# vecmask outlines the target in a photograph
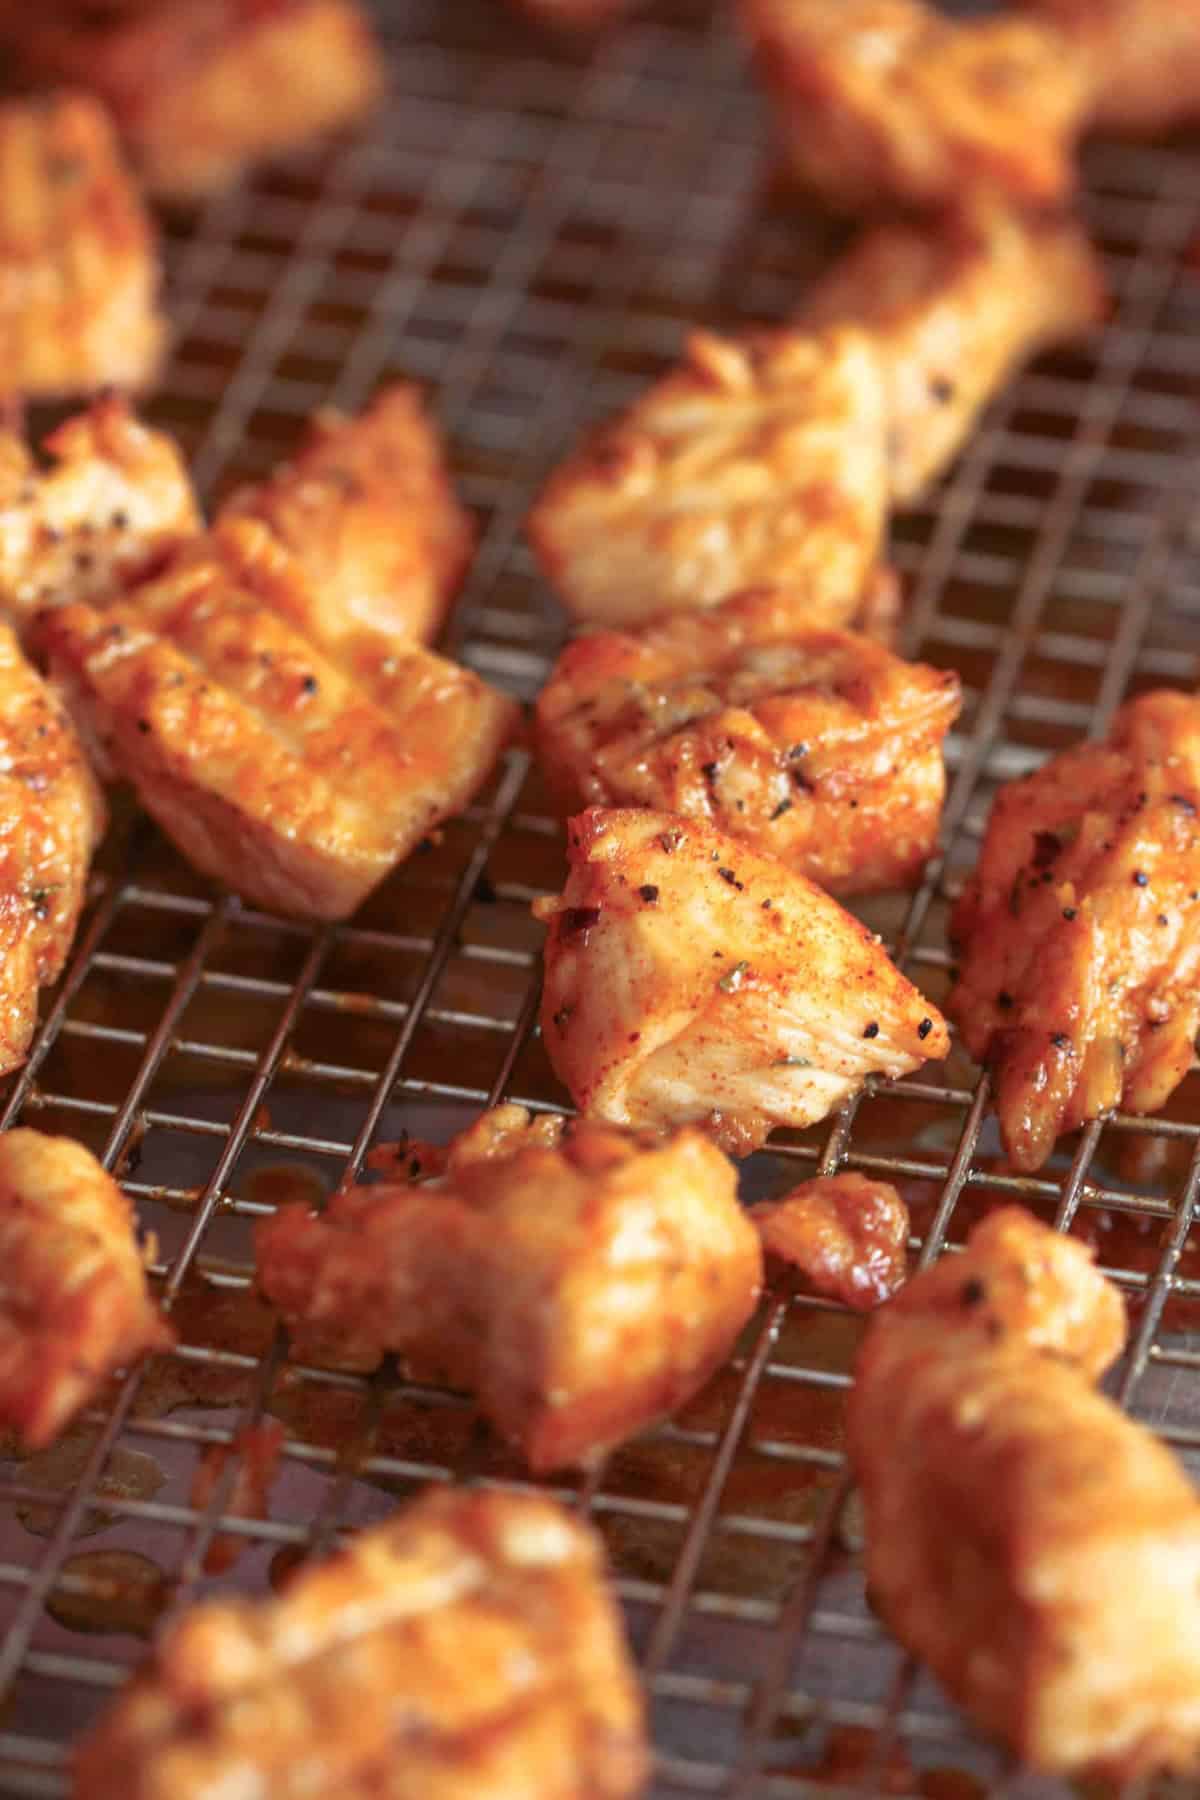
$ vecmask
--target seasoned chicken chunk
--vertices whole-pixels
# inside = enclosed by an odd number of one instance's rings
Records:
[[[731,600],[701,615],[670,615],[634,632],[584,634],[564,651],[537,703],[537,747],[544,772],[565,805],[649,806],[694,816],[756,846],[833,892],[853,894],[915,881],[935,844],[946,783],[941,744],[960,708],[962,691],[956,674],[905,663],[865,637],[810,627],[804,597],[769,589]]]
[[[551,478],[530,515],[528,533],[545,572],[571,614],[582,619],[621,627],[665,612],[702,610],[751,585],[778,585],[806,596],[813,624],[842,624],[857,611],[879,555],[887,495],[885,382],[879,361],[865,333],[843,329],[813,336],[788,331],[760,332],[735,340],[697,331],[689,338],[684,361],[619,418],[600,428]]]
[[[922,0],[842,0],[832,9],[826,0],[740,0],[742,17],[774,108],[778,137],[789,169],[829,206],[853,213],[890,204],[919,207],[955,206],[974,193],[1004,194],[1026,204],[1059,202],[1074,186],[1073,150],[1090,96],[1087,71],[1061,34],[1039,21],[1006,17],[952,19]]]
[[[159,272],[156,239],[144,206],[123,163],[112,127],[102,108],[86,96],[66,94],[0,104],[0,399],[53,397],[115,385],[139,389],[155,379],[165,347],[165,325],[158,307]]]
[[[726,1358],[757,1300],[761,1276],[759,1239],[738,1204],[735,1169],[702,1134],[685,1129],[668,1140],[640,1139],[603,1124],[540,1120],[511,1105],[486,1116],[450,1149],[444,1175],[426,1185],[380,1185],[340,1191],[319,1214],[292,1207],[259,1224],[257,1235],[258,1285],[285,1318],[294,1345],[307,1357],[374,1368],[388,1350],[404,1357],[416,1371],[475,1393],[486,1416],[537,1472],[587,1462],[685,1402]]]
[[[0,612],[22,630],[36,610],[71,599],[105,599],[160,566],[176,546],[199,529],[200,519],[191,485],[177,446],[165,434],[146,428],[119,397],[106,396],[59,427],[44,443],[49,465],[41,468],[18,435],[0,436]]]
[[[870,1324],[848,1408],[848,1445],[864,1502],[869,1593],[885,1622],[983,1728],[1003,1738],[1021,1760],[1047,1773],[1129,1779],[1167,1767],[1195,1772],[1200,1742],[1200,1507],[1191,1480],[1167,1448],[1090,1385],[1122,1345],[1124,1312],[1118,1294],[1087,1264],[1086,1253],[1026,1216],[1010,1211],[992,1216],[973,1233],[965,1253],[916,1278]]]
[[[1083,745],[1055,757],[1032,775],[1002,788],[994,803],[977,869],[953,914],[952,933],[961,950],[959,979],[948,1006],[972,1055],[991,1066],[997,1112],[1006,1151],[1019,1170],[1035,1170],[1049,1157],[1057,1137],[1119,1104],[1138,1114],[1159,1110],[1192,1065],[1200,1004],[1200,699],[1160,690],[1123,707],[1105,743]]]
[[[1099,324],[1107,294],[1099,261],[1081,227],[1074,220],[1024,214],[1005,206],[984,206],[919,226],[884,224],[864,233],[810,295],[798,321],[815,330],[839,322],[859,326],[873,334],[887,378],[889,401],[889,467],[892,502],[898,506],[914,502],[957,454],[985,405],[1023,363],[1049,345],[1080,336]]]
[[[106,823],[104,804],[77,737],[59,700],[23,656],[12,630],[0,623],[0,806],[5,824],[0,839],[0,1074],[23,1063],[36,1025],[38,987],[56,981],[66,963],[85,898],[89,865]]]
[[[148,1293],[143,1257],[135,1239],[133,1209],[114,1181],[81,1144],[16,1128],[0,1135],[0,1425],[16,1432],[26,1448],[34,1451],[51,1443],[116,1369],[129,1366],[147,1353],[168,1348],[174,1337]]]
[[[1072,53],[1087,64],[1092,86],[1089,122],[1101,128],[1152,136],[1200,117],[1200,3],[1196,0],[1021,0],[1026,7],[1057,26],[1070,43]]]
[[[370,686],[341,672],[302,632],[317,605],[292,558],[255,521],[231,521],[183,552],[163,575],[103,611],[79,602],[49,611],[39,622],[40,640],[75,712],[116,770],[133,784],[146,808],[198,868],[266,907],[306,917],[343,918],[442,820],[463,809],[486,778],[513,725],[514,705],[468,672],[414,645]]]
[[[891,1296],[904,1282],[910,1221],[907,1207],[893,1185],[852,1172],[802,1182],[778,1201],[759,1203],[750,1212],[768,1254],[795,1266],[820,1294],[832,1297],[857,1310],[870,1310]]]
[[[537,1800],[633,1800],[647,1772],[642,1707],[615,1605],[605,1588],[600,1543],[589,1527],[543,1496],[452,1490],[428,1493],[386,1522],[361,1533],[324,1564],[303,1570],[280,1595],[265,1601],[218,1601],[194,1607],[169,1628],[143,1669],[111,1705],[76,1754],[76,1800],[213,1800],[241,1793],[287,1800]]]
[[[145,182],[154,194],[177,199],[195,198],[234,180],[248,164],[293,148],[358,118],[375,104],[384,85],[382,58],[366,15],[355,0],[137,0],[96,5],[93,0],[47,0],[33,8],[21,0],[0,5],[0,35],[18,72],[33,83],[66,83],[92,92],[111,112]]]
[[[876,937],[803,876],[702,823],[661,812],[593,809],[572,820],[568,829],[569,876],[562,895],[534,903],[535,914],[548,924],[541,1028],[551,1063],[581,1110],[620,1124],[650,1127],[700,1123],[735,1155],[757,1149],[775,1126],[806,1126],[826,1116],[874,1073],[894,1078],[948,1052],[945,1021],[890,962]]]
[[[383,391],[359,417],[349,418],[335,412],[319,413],[299,454],[260,486],[234,494],[220,516],[249,516],[262,520],[304,567],[321,610],[321,628],[314,636],[343,663],[372,662],[402,644],[434,638],[470,561],[474,538],[473,524],[455,497],[436,430],[412,387],[400,383]]]

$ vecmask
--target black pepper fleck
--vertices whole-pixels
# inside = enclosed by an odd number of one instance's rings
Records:
[[[653,904],[658,901],[660,890],[656,885],[647,884],[640,887],[638,891],[641,898],[646,904]]]
[[[784,799],[779,802],[770,815],[771,822],[776,821],[790,811],[793,807],[793,803],[791,799]]]
[[[919,1023],[917,1035],[920,1040],[924,1040],[931,1032],[933,1028],[933,1022],[931,1018],[926,1017]]]
[[[1056,1048],[1063,1049],[1069,1047],[1071,1041],[1068,1034],[1061,1032],[1053,1032],[1051,1035],[1051,1043]]]
[[[996,997],[996,1002],[999,1007],[1004,1010],[1011,1009],[1015,1004],[1013,996],[1006,990],[1000,990]]]
[[[960,1292],[961,1301],[964,1306],[972,1307],[980,1305],[986,1299],[986,1289],[982,1281],[977,1278],[970,1278],[964,1283]]]
[[[718,869],[719,876],[727,883],[739,891],[744,891],[744,884],[737,877],[735,871],[724,867]]]
[[[316,677],[310,673],[303,678],[301,686],[304,693],[310,695],[315,694],[318,690],[318,682]]]
[[[1069,906],[1062,909],[1062,917],[1069,922],[1075,919],[1077,915],[1077,909]]]
[[[564,928],[567,933],[573,935],[587,932],[599,922],[602,910],[597,906],[568,908],[564,915]]]
[[[1133,883],[1139,887],[1146,887],[1149,883],[1149,877],[1144,871],[1138,870],[1134,872],[1132,877]]]
[[[862,1034],[864,1039],[875,1039],[879,1034],[880,1028],[878,1022],[871,1021],[865,1027]]]

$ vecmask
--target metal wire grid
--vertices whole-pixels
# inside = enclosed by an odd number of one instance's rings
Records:
[[[538,940],[526,904],[561,878],[559,835],[527,759],[514,754],[482,802],[398,874],[349,927],[313,933],[212,896],[136,818],[113,836],[71,966],[2,1115],[82,1137],[122,1174],[159,1246],[158,1278],[181,1331],[178,1351],[124,1384],[51,1456],[7,1464],[0,1538],[1,1790],[25,1795],[63,1792],[66,1747],[138,1659],[150,1617],[224,1584],[260,1589],[283,1560],[378,1516],[429,1479],[522,1479],[459,1398],[383,1376],[369,1382],[293,1365],[248,1290],[250,1227],[279,1194],[281,1161],[328,1190],[402,1129],[441,1137],[503,1094],[543,1108],[562,1102],[534,1030]],[[826,234],[765,187],[760,112],[724,18],[688,3],[636,22],[589,54],[495,22],[494,4],[395,3],[381,11],[395,67],[395,100],[367,135],[259,179],[167,231],[177,348],[155,415],[181,437],[207,492],[262,469],[286,449],[316,403],[357,403],[384,377],[410,373],[431,384],[484,534],[451,644],[484,673],[532,695],[562,630],[517,534],[536,482],[588,419],[619,404],[674,355],[682,325],[783,315],[826,249]],[[1200,559],[1187,515],[1197,468],[1197,285],[1189,270],[1200,226],[1200,160],[1182,147],[1094,152],[1086,200],[1114,279],[1115,317],[1097,347],[1049,359],[1001,398],[941,493],[897,522],[893,553],[908,587],[907,650],[963,670],[968,702],[952,745],[946,857],[916,895],[865,909],[935,1000],[945,991],[947,906],[970,863],[994,785],[1106,720],[1124,695],[1158,683],[1193,684],[1200,645]],[[730,1370],[676,1420],[559,1491],[587,1509],[606,1538],[653,1707],[658,1794],[793,1795],[829,1790],[966,1796],[1017,1781],[881,1635],[865,1606],[841,1447],[841,1411],[859,1325],[831,1305],[783,1293],[770,1297]],[[884,1171],[904,1185],[928,1262],[994,1199],[1015,1196],[1093,1239],[1137,1309],[1118,1393],[1186,1454],[1200,1447],[1200,1266],[1189,1234],[1200,1171],[1200,1083],[1193,1073],[1162,1118],[1091,1126],[1037,1179],[1014,1178],[1002,1163],[977,1074],[956,1050],[944,1068],[866,1095],[828,1127],[785,1140],[748,1166],[747,1189],[770,1193],[816,1165]],[[270,1520],[227,1518],[234,1461],[204,1509],[189,1502],[197,1460],[269,1411],[289,1428]],[[142,1555],[142,1605],[115,1596],[96,1550]],[[235,1574],[215,1583],[203,1563],[218,1530],[245,1545]]]

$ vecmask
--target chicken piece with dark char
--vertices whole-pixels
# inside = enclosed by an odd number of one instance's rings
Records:
[[[834,893],[852,895],[914,883],[936,843],[946,782],[941,745],[961,705],[961,686],[954,672],[907,664],[864,636],[809,626],[805,596],[768,590],[737,597],[700,615],[670,615],[636,631],[585,633],[564,650],[537,702],[537,745],[543,771],[562,805],[645,806],[684,814],[744,840]]]
[[[977,867],[952,916],[952,935],[960,950],[960,974],[947,1006],[971,1054],[990,1068],[1004,1148],[1021,1171],[1037,1170],[1051,1153],[1058,1137],[1118,1106],[1139,1114],[1159,1111],[1192,1066],[1200,1008],[1200,700],[1165,690],[1142,695],[1121,709],[1106,740],[1064,751],[1030,776],[1002,787],[995,800]]]
[[[561,895],[535,902],[535,914],[548,926],[541,1028],[550,1061],[582,1112],[639,1129],[699,1124],[735,1155],[758,1149],[774,1128],[814,1124],[859,1089],[871,1074],[895,1078],[948,1053],[946,1022],[889,960],[878,938],[805,877],[705,823],[656,811],[593,808],[568,823],[568,879]]]
[[[433,1181],[360,1187],[339,1192],[320,1213],[288,1208],[259,1225],[256,1244],[259,1288],[283,1316],[294,1350],[311,1360],[373,1369],[387,1351],[399,1354],[418,1378],[445,1380],[476,1395],[486,1417],[537,1473],[588,1462],[688,1400],[728,1356],[759,1295],[762,1256],[756,1233],[738,1203],[735,1169],[701,1133],[685,1129],[666,1139],[640,1137],[595,1122],[533,1117],[519,1107],[502,1105],[453,1142],[440,1173]]]

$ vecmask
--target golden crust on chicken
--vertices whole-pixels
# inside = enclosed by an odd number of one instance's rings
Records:
[[[264,1601],[217,1601],[194,1607],[167,1630],[144,1668],[115,1700],[76,1753],[76,1800],[209,1800],[241,1790],[293,1800],[386,1795],[392,1800],[479,1800],[500,1795],[541,1800],[634,1800],[647,1773],[643,1712],[617,1609],[606,1589],[600,1544],[589,1526],[542,1496],[448,1490],[428,1493],[389,1520],[354,1537],[329,1561],[303,1570],[280,1595]]]
[[[143,425],[122,398],[107,395],[59,427],[44,443],[48,466],[39,466],[20,436],[0,436],[0,612],[21,629],[37,610],[71,599],[105,600],[159,566],[180,543],[199,529],[200,519],[192,488],[178,448],[170,438]]]
[[[804,595],[767,591],[741,596],[700,615],[669,615],[637,631],[585,633],[565,650],[537,701],[537,746],[543,771],[564,805],[649,806],[699,819],[750,843],[835,893],[860,893],[914,882],[935,845],[945,788],[942,742],[961,706],[961,686],[955,673],[905,663],[865,637],[809,626]]]
[[[81,1144],[16,1128],[0,1135],[0,1424],[16,1432],[26,1448],[34,1451],[51,1443],[116,1369],[129,1366],[146,1354],[169,1347],[174,1336],[148,1293],[143,1257],[135,1238],[133,1209],[114,1181]]]
[[[380,1185],[340,1191],[320,1214],[288,1207],[257,1227],[259,1287],[284,1316],[294,1348],[311,1359],[373,1368],[391,1350],[425,1378],[438,1378],[476,1394],[486,1416],[537,1472],[588,1462],[685,1402],[727,1358],[759,1295],[762,1257],[756,1233],[738,1204],[735,1170],[700,1132],[682,1130],[666,1141],[639,1138],[602,1124],[531,1118],[523,1109],[510,1105],[489,1113],[451,1147],[442,1177],[423,1185]]]
[[[89,738],[136,789],[144,806],[198,868],[266,907],[306,917],[343,918],[440,822],[464,808],[485,779],[513,727],[514,705],[467,671],[413,645],[370,685],[339,670],[303,633],[317,603],[294,562],[258,522],[228,522],[184,551],[160,577],[104,611],[79,602],[52,610],[39,620],[39,639]]]
[[[55,694],[27,662],[11,629],[0,623],[0,798],[5,824],[0,843],[0,1074],[23,1063],[36,1025],[38,988],[56,981],[65,965],[85,899],[90,862],[107,822],[103,801],[71,722]]]
[[[192,199],[232,182],[249,164],[296,147],[359,118],[381,97],[384,75],[380,51],[363,9],[353,0],[150,0],[142,4],[96,6],[85,0],[53,0],[34,8],[18,0],[0,26],[0,35],[23,78],[36,83],[66,83],[91,92],[109,108],[147,186],[158,196]]]
[[[546,575],[569,611],[581,620],[621,627],[667,612],[701,610],[749,587],[775,585],[806,596],[812,624],[841,625],[857,611],[879,556],[887,496],[885,383],[879,361],[865,333],[844,329],[817,335],[766,330],[734,340],[693,332],[682,363],[615,420],[597,430],[553,475],[529,515],[528,533]]]
[[[1158,1111],[1192,1066],[1200,1007],[1200,699],[1159,690],[1122,707],[1107,741],[1070,749],[996,795],[977,869],[953,914],[952,935],[961,949],[959,978],[948,1005],[971,1055],[990,1066],[1004,1147],[1017,1168],[1033,1171],[1049,1157],[1057,1137],[1119,1105],[1138,1114]]]
[[[1060,29],[1075,56],[1085,62],[1092,78],[1089,123],[1101,128],[1151,136],[1200,117],[1200,4],[1195,0],[1022,0],[1022,4]]]
[[[760,1203],[750,1210],[767,1254],[795,1267],[819,1294],[837,1299],[855,1310],[868,1311],[890,1297],[905,1281],[910,1220],[908,1210],[896,1187],[853,1171],[803,1182],[776,1201]]]
[[[949,1041],[943,1018],[891,963],[876,937],[808,879],[706,824],[664,812],[594,809],[574,818],[568,828],[568,878],[562,895],[535,902],[535,914],[548,925],[541,1030],[552,1065],[582,1111],[618,1124],[655,1128],[700,1123],[734,1155],[759,1148],[773,1128],[814,1124],[860,1088],[869,1074],[897,1077],[947,1053]]]
[[[62,94],[0,104],[0,397],[57,397],[115,385],[136,390],[155,378],[165,349],[165,325],[158,306],[159,271],[156,238],[148,216],[121,157],[113,129],[103,109],[85,95]]]
[[[350,666],[386,655],[398,645],[435,637],[469,563],[475,538],[470,518],[456,500],[438,434],[414,387],[398,383],[380,393],[362,414],[351,418],[332,411],[318,415],[297,455],[259,486],[239,492],[223,507],[221,517],[248,516],[262,520],[304,567],[321,608],[321,630],[314,634],[329,652]]]
[[[890,222],[864,233],[818,285],[799,314],[799,323],[816,330],[838,322],[862,327],[874,336],[890,393],[888,455],[892,502],[900,506],[914,502],[957,454],[985,405],[1023,363],[1049,345],[1081,336],[1102,321],[1106,295],[1102,270],[1084,230],[1072,219],[1024,214],[1004,206],[986,206],[918,226]]]
[[[1128,1780],[1166,1767],[1194,1770],[1200,1741],[1200,1507],[1191,1479],[1165,1446],[1090,1386],[1124,1340],[1121,1298],[1087,1262],[1086,1252],[1014,1209],[990,1218],[971,1235],[965,1256],[945,1258],[875,1316],[860,1355],[848,1413],[848,1445],[865,1506],[868,1591],[884,1621],[983,1728],[1003,1738],[1023,1761],[1044,1772]]]
[[[827,0],[740,0],[741,14],[774,108],[777,133],[788,169],[828,205],[849,212],[875,210],[888,203],[921,208],[955,206],[976,193],[1003,194],[1027,205],[1060,202],[1075,186],[1074,145],[1089,99],[1088,73],[1061,34],[1041,22],[1004,16],[955,21],[922,0],[840,0],[832,10]]]

